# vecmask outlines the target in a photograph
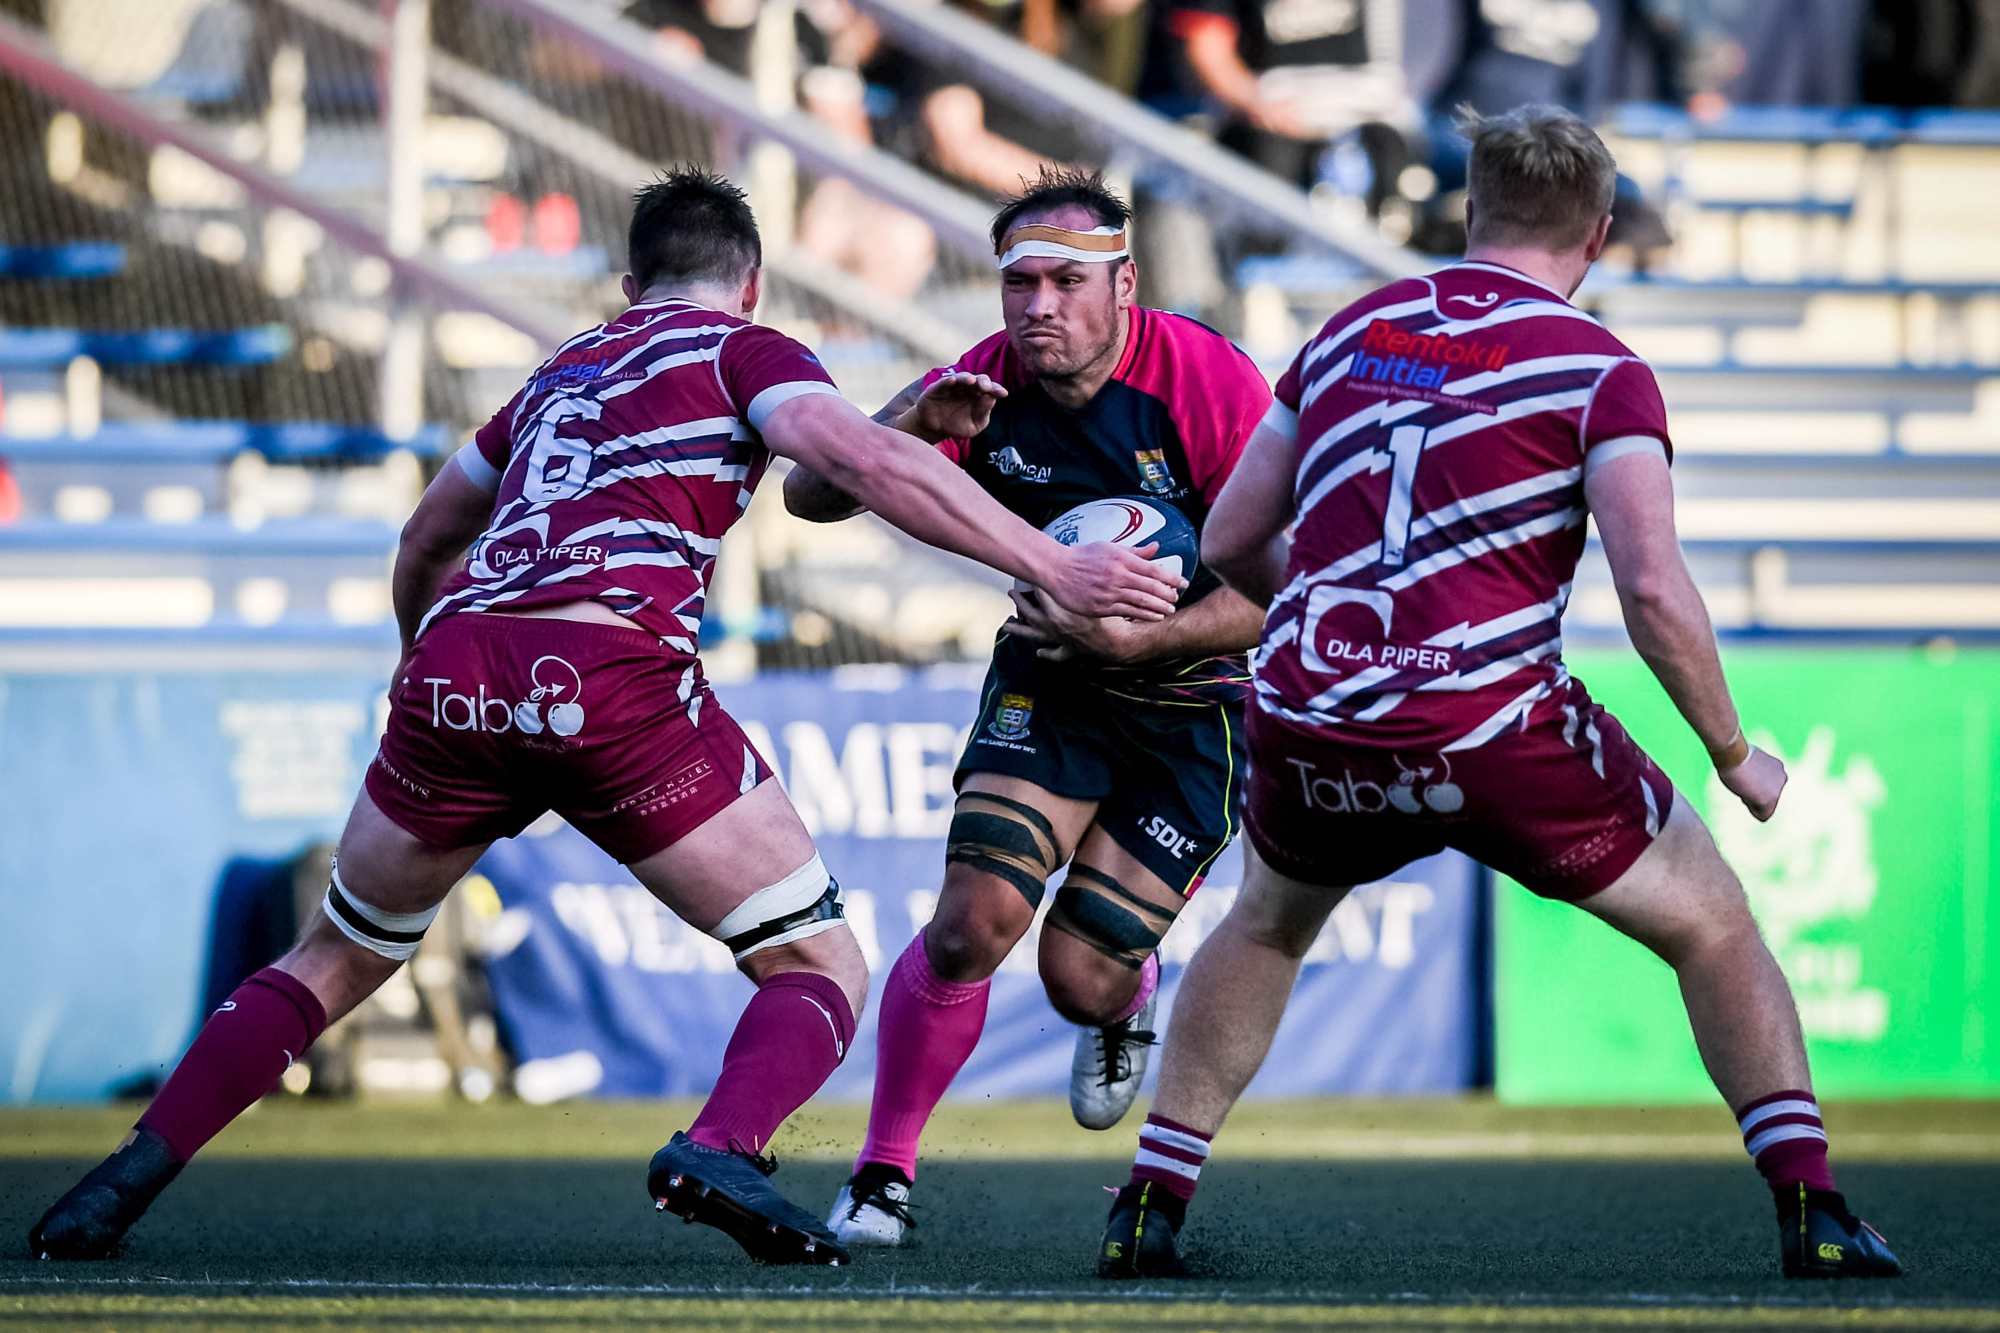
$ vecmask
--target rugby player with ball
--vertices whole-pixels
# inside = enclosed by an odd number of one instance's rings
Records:
[[[1160,939],[1238,827],[1247,649],[1257,641],[1262,612],[1194,564],[1199,528],[1272,398],[1263,374],[1221,334],[1184,317],[1139,306],[1125,232],[1130,210],[1094,174],[1050,169],[1000,210],[993,225],[1006,328],[904,390],[876,418],[933,443],[1008,509],[1064,542],[1119,541],[1191,581],[1174,614],[1158,622],[1076,616],[1025,585],[1012,591],[1016,613],[1001,630],[970,738],[956,773],[957,798],[936,914],[891,969],[881,1006],[875,1090],[867,1138],[828,1223],[844,1245],[902,1243],[921,1130],[981,1036],[992,974],[1031,927],[1052,875],[1067,864],[1039,941],[1039,970],[1053,1006],[1080,1027],[1070,1098],[1079,1123],[1102,1130],[1117,1122],[1135,1098],[1151,1044]],[[803,466],[784,485],[788,508],[806,518],[829,522],[859,512],[855,501]]]

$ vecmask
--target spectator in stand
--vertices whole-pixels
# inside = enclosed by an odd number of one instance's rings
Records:
[[[1987,108],[2000,106],[2000,0],[1978,0],[1976,35],[1955,99],[1958,105],[1970,108]]]
[[[1044,165],[1070,162],[1084,155],[1089,145],[1057,119],[1030,113],[1003,100],[993,100],[952,72],[884,46],[862,67],[862,75],[884,101],[886,113],[877,124],[883,142],[897,152],[993,199],[1012,195],[1038,176]],[[989,5],[978,0],[953,0],[953,5],[1018,38],[1036,37],[1048,54],[1057,54],[1059,31],[1041,0],[1003,0]]]
[[[856,276],[886,297],[906,301],[921,288],[936,259],[936,238],[922,218],[867,197],[843,180],[827,179],[814,186],[800,212],[795,240],[804,253]],[[806,111],[840,135],[863,145],[874,141],[859,68],[880,46],[879,30],[844,0],[807,0],[794,11],[794,48],[799,103]],[[752,53],[762,7],[757,0],[636,0],[626,8],[627,16],[655,30],[665,47],[683,59],[706,59],[746,78],[752,74]]]
[[[1158,105],[1176,80],[1220,112],[1218,138],[1220,143],[1304,189],[1318,183],[1322,155],[1333,140],[1369,124],[1407,124],[1415,118],[1396,53],[1400,46],[1401,0],[1171,0],[1160,12],[1161,58],[1147,90]]]
[[[1685,0],[1688,27],[1705,41],[1710,51],[1702,62],[1713,91],[1695,103],[1710,118],[1733,105],[1841,107],[1853,105],[1859,96],[1860,44],[1867,0],[1793,0],[1782,6],[1763,0]]]
[[[1659,11],[1638,0],[1411,0],[1413,29],[1426,20],[1448,34],[1443,78],[1430,102],[1431,164],[1438,190],[1418,242],[1428,249],[1454,252],[1464,245],[1462,214],[1449,210],[1467,186],[1468,147],[1451,126],[1457,108],[1469,105],[1484,116],[1497,116],[1523,104],[1559,105],[1594,121],[1620,100],[1681,100],[1682,35]],[[1628,177],[1618,176],[1611,244],[1630,248],[1634,267],[1645,270],[1672,241],[1661,215]]]
[[[1871,0],[1862,35],[1861,100],[1870,104],[1905,108],[1950,106],[1955,102],[1977,44],[1979,19],[1974,0]]]

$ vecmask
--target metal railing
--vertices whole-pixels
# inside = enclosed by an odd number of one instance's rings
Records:
[[[1298,188],[1225,150],[1200,135],[1111,92],[1092,79],[954,9],[920,0],[853,0],[901,50],[958,73],[968,81],[1017,106],[1030,107],[1100,144],[1108,156],[1124,156],[1136,170],[1168,170],[1200,195],[1205,211],[1279,234],[1304,248],[1332,253],[1377,276],[1395,279],[1424,271],[1425,264],[1365,224],[1324,213]],[[509,3],[543,3],[547,0],[505,0]]]

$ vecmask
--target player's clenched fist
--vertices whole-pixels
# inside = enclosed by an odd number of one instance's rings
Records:
[[[1718,775],[1724,786],[1741,800],[1753,816],[1760,821],[1768,821],[1775,813],[1788,776],[1783,762],[1772,754],[1753,746],[1744,760],[1735,766],[1719,771]]]
[[[930,384],[910,410],[910,423],[920,435],[930,438],[969,440],[985,431],[990,420],[994,404],[1007,396],[1007,389],[987,375],[953,371]]]

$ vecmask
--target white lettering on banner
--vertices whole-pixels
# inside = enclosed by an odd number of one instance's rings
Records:
[[[953,802],[952,774],[969,729],[938,722],[855,723],[842,735],[837,759],[826,727],[815,721],[793,721],[782,726],[782,745],[760,721],[741,721],[745,733],[787,790],[809,832],[815,835],[846,835],[867,839],[902,838],[942,838],[948,830]]]
[[[551,903],[562,926],[583,940],[606,968],[630,967],[640,972],[677,975],[730,973],[737,969],[728,947],[681,920],[637,883],[580,883],[564,881],[552,887]],[[880,964],[881,950],[876,925],[876,906],[872,892],[843,888],[842,897],[847,921],[871,970]]]
[[[1784,814],[1767,824],[1757,822],[1714,776],[1710,777],[1706,804],[1716,843],[1741,877],[1750,903],[1775,957],[1792,982],[1803,1029],[1810,1038],[1875,1043],[1888,1036],[1892,1010],[1886,991],[1863,984],[1866,924],[1880,881],[1873,849],[1873,812],[1887,799],[1886,783],[1869,755],[1849,754],[1843,767],[1835,765],[1836,732],[1825,725],[1813,727],[1801,751],[1788,755],[1772,735],[1758,733],[1751,741],[1784,761],[1789,772]]]
[[[238,812],[247,819],[335,818],[347,812],[359,779],[354,760],[355,737],[367,725],[367,710],[359,701],[238,700],[224,700],[219,713],[220,728],[235,744],[230,771],[236,787]]]
[[[1436,907],[1436,895],[1431,886],[1419,881],[1384,881],[1357,888],[1332,911],[1328,924],[1305,957],[1305,965],[1336,963],[1373,964],[1392,970],[1405,970],[1416,960],[1416,919]],[[1160,953],[1164,963],[1184,965],[1232,907],[1239,892],[1238,886],[1205,885],[1191,900],[1162,943]]]

